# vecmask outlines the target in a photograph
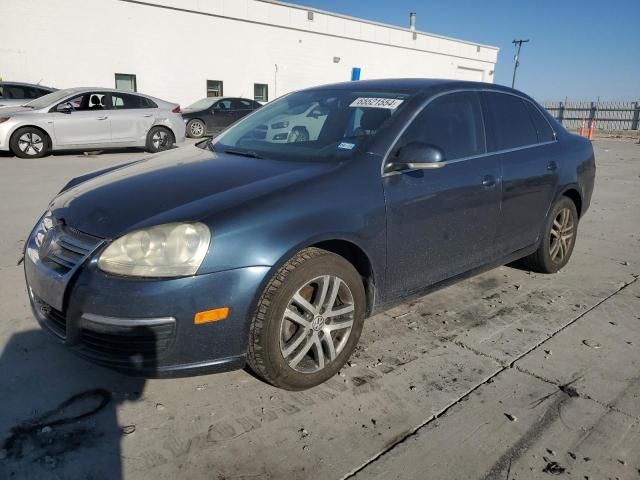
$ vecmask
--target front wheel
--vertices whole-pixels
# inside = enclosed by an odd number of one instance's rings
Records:
[[[50,149],[50,141],[48,136],[42,131],[33,127],[24,127],[17,130],[12,136],[10,142],[10,149],[17,157],[25,159],[30,158],[40,158],[48,154]]]
[[[161,127],[154,127],[149,130],[147,137],[146,150],[151,153],[154,153],[170,149],[176,141],[173,135],[167,128]]]
[[[301,390],[313,387],[329,379],[339,371],[355,349],[363,327],[366,298],[362,279],[353,266],[345,259],[330,252],[315,248],[308,248],[298,253],[280,268],[267,285],[260,299],[251,325],[248,355],[248,362],[253,371],[273,385],[290,390]]]
[[[524,266],[531,270],[542,273],[555,273],[565,266],[569,260],[575,245],[578,225],[578,216],[576,207],[573,201],[567,197],[562,197],[552,208],[546,222],[541,241],[537,251],[523,259]]]

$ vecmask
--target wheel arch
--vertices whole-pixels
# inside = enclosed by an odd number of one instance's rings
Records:
[[[33,128],[41,132],[46,136],[46,140],[50,149],[53,149],[53,138],[52,132],[50,132],[45,128],[41,126],[33,124],[25,124],[23,125],[19,125],[14,128],[9,135],[9,146],[12,143],[15,136],[18,131],[24,128]]]
[[[561,196],[565,196],[571,199],[575,203],[577,213],[579,219],[582,215],[582,207],[583,203],[582,201],[582,197],[577,188],[573,187],[569,187],[563,191]]]
[[[328,251],[342,257],[352,264],[361,277],[364,285],[367,302],[366,313],[367,317],[373,312],[375,304],[378,286],[377,277],[377,272],[371,257],[362,246],[352,239],[336,235],[332,235],[325,238],[315,238],[295,246],[282,255],[276,263],[272,266],[269,278],[276,272],[290,259],[303,249],[313,247]],[[263,284],[260,288],[264,288]]]

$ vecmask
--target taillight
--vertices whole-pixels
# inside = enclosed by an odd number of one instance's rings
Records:
[[[172,109],[172,112],[175,113],[181,113],[181,109],[179,105],[176,106],[176,107]]]

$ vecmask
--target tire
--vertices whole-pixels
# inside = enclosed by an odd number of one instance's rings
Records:
[[[345,363],[357,345],[363,326],[366,304],[365,291],[361,277],[352,265],[342,257],[327,251],[315,248],[309,248],[299,252],[279,269],[270,280],[260,298],[251,324],[248,354],[248,364],[257,375],[273,385],[288,390],[304,390],[320,384],[335,375]],[[321,302],[324,284],[325,301]]]
[[[175,138],[172,132],[168,128],[156,126],[151,128],[147,135],[146,150],[151,153],[155,153],[166,150],[171,149],[175,142]]]
[[[565,266],[569,260],[575,245],[578,225],[578,214],[574,203],[569,197],[563,197],[553,205],[546,222],[542,236],[541,242],[536,252],[522,259],[522,265],[530,270],[542,273],[555,273]]]
[[[34,127],[24,127],[17,130],[12,136],[10,142],[10,149],[17,157],[25,159],[32,158],[40,158],[49,154],[51,142],[49,137],[46,133],[39,129]]]
[[[202,120],[198,119],[192,119],[187,123],[186,127],[187,135],[191,138],[201,138],[205,135],[206,131],[206,125]]]
[[[310,137],[308,130],[304,127],[294,127],[291,131],[287,139],[287,143],[308,142]]]

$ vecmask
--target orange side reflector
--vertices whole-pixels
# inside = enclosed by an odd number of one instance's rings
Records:
[[[194,321],[195,324],[201,324],[223,320],[227,318],[230,310],[228,307],[224,307],[220,308],[199,312],[195,314]]]

